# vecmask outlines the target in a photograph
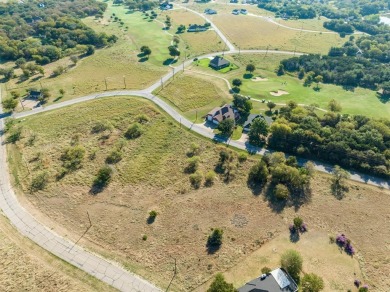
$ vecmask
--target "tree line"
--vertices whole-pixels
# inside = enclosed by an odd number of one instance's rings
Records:
[[[116,41],[117,37],[113,35],[110,36],[104,33],[97,33],[83,23],[80,19],[84,17],[91,16],[101,17],[107,6],[107,4],[93,0],[83,0],[75,1],[69,0],[59,1],[49,0],[44,2],[34,1],[0,3],[0,59],[15,61],[22,58],[28,61],[32,60],[41,65],[52,62],[83,48],[86,50],[87,46],[101,47]]]
[[[382,90],[383,98],[387,98],[390,93],[390,65],[390,33],[381,35],[363,36],[356,41],[352,35],[349,40],[341,47],[332,47],[327,55],[306,55],[291,58],[281,61],[282,69],[291,72],[298,72],[297,76],[301,79],[305,78],[314,79],[317,75],[322,77],[321,82],[339,85],[346,87],[356,87],[358,86],[374,90]],[[310,80],[305,80],[305,85],[310,85]]]
[[[378,120],[359,115],[354,116],[330,111],[322,117],[318,116],[311,107],[306,108],[298,106],[295,102],[290,102],[287,106],[283,107],[279,110],[279,117],[272,125],[270,129],[270,135],[268,138],[268,144],[270,148],[298,155],[303,157],[319,159],[340,165],[347,168],[354,169],[375,175],[390,178],[390,121],[384,119]],[[341,109],[336,107],[335,110]]]

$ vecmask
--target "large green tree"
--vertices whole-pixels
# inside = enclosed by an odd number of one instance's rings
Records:
[[[222,135],[229,137],[232,133],[233,132],[235,123],[233,119],[229,118],[226,119],[221,121],[218,125],[218,130],[221,131]]]
[[[266,121],[262,118],[256,118],[252,123],[250,130],[248,134],[249,140],[250,143],[254,145],[260,145],[263,143],[269,132],[269,127]]]
[[[217,274],[214,280],[211,284],[207,292],[237,292],[237,291],[233,286],[233,285],[225,281],[224,276],[221,274]]]
[[[252,102],[246,97],[239,94],[234,94],[233,97],[233,104],[236,109],[241,113],[239,114],[247,115],[249,114],[253,107]]]
[[[295,281],[299,279],[299,275],[302,269],[303,260],[301,255],[300,254],[300,253],[294,250],[287,250],[282,254],[281,259],[281,267],[285,269]]]

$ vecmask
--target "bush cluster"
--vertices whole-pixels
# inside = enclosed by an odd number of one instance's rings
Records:
[[[350,240],[343,234],[341,234],[336,237],[336,244],[341,248],[343,248],[346,253],[351,256],[355,254],[355,251],[352,245]]]

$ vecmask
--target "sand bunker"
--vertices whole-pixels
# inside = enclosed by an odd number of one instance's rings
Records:
[[[281,90],[277,90],[279,91],[272,91],[269,93],[273,96],[278,96],[276,97],[284,95],[289,94],[287,91]]]
[[[269,80],[267,78],[255,77],[251,79],[251,80],[255,82],[265,81]]]

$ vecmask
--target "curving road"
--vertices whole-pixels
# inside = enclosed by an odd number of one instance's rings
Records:
[[[52,231],[39,222],[20,205],[11,186],[8,169],[6,151],[3,132],[4,128],[4,122],[1,105],[0,107],[0,207],[13,225],[24,235],[32,240],[45,249],[69,263],[122,291],[162,291],[152,284],[129,272],[118,265],[86,250]],[[113,96],[138,96],[152,101],[179,123],[202,136],[216,140],[215,135],[203,127],[188,120],[165,102],[156,96],[152,92],[181,70],[192,63],[192,60],[186,60],[183,64],[172,68],[172,72],[165,75],[157,82],[143,90],[130,90],[112,91],[89,95],[60,103],[34,109],[28,112],[17,113],[13,114],[13,118],[21,118],[53,110],[98,98]],[[269,53],[291,55],[302,55],[302,53],[266,50],[244,50],[238,51],[209,19],[197,12],[186,8],[208,21],[225,43],[230,51],[208,54],[198,58],[206,58],[219,54],[254,53]],[[351,179],[361,182],[390,189],[390,185],[388,181],[357,173],[351,173]],[[268,150],[252,146],[245,142],[228,140],[223,142],[240,149],[245,149],[253,153],[266,154]],[[332,166],[315,161],[315,168],[319,171],[329,173],[333,170]],[[305,163],[305,159],[300,159],[299,163]]]

